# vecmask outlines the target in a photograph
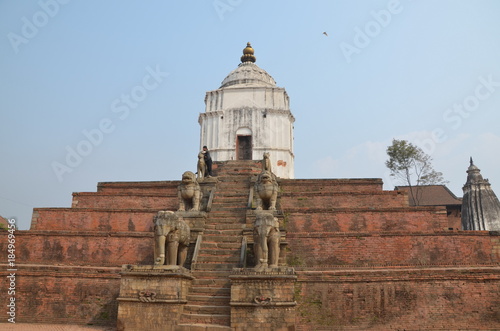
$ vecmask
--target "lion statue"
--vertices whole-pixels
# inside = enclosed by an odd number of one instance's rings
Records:
[[[256,210],[276,210],[276,206],[278,191],[278,185],[274,175],[269,171],[263,171],[258,177],[254,187],[255,196],[256,204]]]
[[[178,211],[199,211],[200,207],[200,203],[201,195],[200,187],[196,179],[196,175],[190,171],[185,171],[182,176],[182,183],[178,186],[178,190],[179,207]]]

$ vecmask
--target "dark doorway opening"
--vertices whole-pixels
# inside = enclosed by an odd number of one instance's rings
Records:
[[[238,135],[237,138],[237,160],[251,160],[252,158],[252,136],[246,136]]]

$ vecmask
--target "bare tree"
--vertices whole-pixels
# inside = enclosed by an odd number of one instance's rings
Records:
[[[432,166],[432,158],[428,155],[420,148],[412,144],[405,140],[399,140],[393,139],[392,145],[387,148],[387,153],[390,159],[385,163],[391,172],[391,176],[401,183],[406,184],[409,188],[410,194],[415,204],[419,206],[419,201],[421,197],[421,191],[420,187],[423,185],[435,185],[448,183],[444,179],[442,173],[434,170]]]

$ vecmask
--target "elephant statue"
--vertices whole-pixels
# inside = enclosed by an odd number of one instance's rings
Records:
[[[179,207],[178,211],[186,211],[186,209],[190,211],[199,211],[200,207],[200,203],[201,195],[200,187],[196,179],[196,175],[190,171],[185,171],[182,176],[182,182],[178,187],[178,191]]]
[[[154,234],[155,242],[154,265],[184,265],[187,255],[187,250],[190,239],[190,228],[184,220],[173,211],[159,211],[154,218]]]
[[[256,206],[256,210],[276,210],[276,206],[278,191],[278,185],[275,176],[269,171],[264,171],[259,175],[254,187]]]
[[[278,262],[280,250],[280,235],[278,219],[270,212],[260,212],[256,214],[256,218],[254,222],[254,229],[253,233],[254,243],[254,253],[256,261],[255,271],[263,271],[269,267],[278,267]]]

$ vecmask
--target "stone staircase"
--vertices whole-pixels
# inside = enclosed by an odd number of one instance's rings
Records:
[[[184,307],[180,323],[175,329],[179,331],[190,330],[230,330],[231,318],[231,309],[229,304],[231,299],[229,276],[233,268],[240,267],[240,259],[243,231],[245,224],[247,207],[252,175],[260,173],[261,169],[259,163],[254,161],[229,161],[217,169],[218,182],[211,210],[208,214],[197,261],[192,267],[193,282],[188,295],[188,302]]]

